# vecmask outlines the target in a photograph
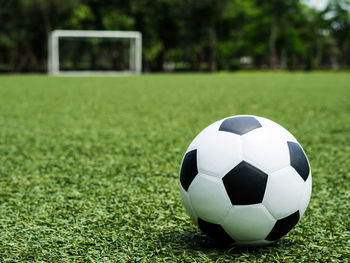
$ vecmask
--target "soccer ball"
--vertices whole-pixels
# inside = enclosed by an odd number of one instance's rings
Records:
[[[288,233],[298,222],[304,213],[310,200],[312,185],[311,171],[308,160],[302,148],[294,136],[281,126],[274,122],[265,118],[247,115],[241,115],[226,118],[212,124],[203,130],[192,142],[185,153],[180,170],[180,189],[183,203],[193,222],[206,234],[213,239],[221,243],[233,243],[239,245],[264,245],[274,242]]]

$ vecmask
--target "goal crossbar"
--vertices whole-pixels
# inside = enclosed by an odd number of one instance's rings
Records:
[[[127,72],[123,71],[107,71],[106,74],[117,73],[142,73],[142,34],[137,31],[106,31],[84,30],[55,30],[51,32],[49,37],[48,54],[48,70],[49,74],[57,75],[66,73],[71,74],[93,74],[95,73],[102,74],[105,72],[84,71],[64,72],[60,71],[59,54],[59,39],[66,38],[116,38],[129,39],[131,40],[130,53],[130,65],[131,69]]]

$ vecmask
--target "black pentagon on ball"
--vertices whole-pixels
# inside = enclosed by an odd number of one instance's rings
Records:
[[[310,169],[309,164],[307,160],[307,158],[301,147],[298,143],[292,142],[288,142],[287,141],[289,150],[290,158],[290,164],[298,173],[303,179],[305,181],[306,181],[309,175]]]
[[[300,216],[299,211],[296,211],[296,212],[284,218],[277,220],[273,228],[266,238],[266,240],[270,241],[274,241],[279,239],[288,233],[298,222],[300,218]]]
[[[198,173],[197,164],[197,150],[193,150],[191,151],[186,153],[184,158],[182,164],[180,172],[180,181],[183,188],[187,191],[190,185]]]
[[[204,233],[214,240],[219,243],[226,244],[234,243],[235,242],[234,239],[231,238],[222,227],[221,225],[209,222],[204,220],[200,218],[198,218],[198,225],[199,227],[202,231]]]
[[[268,175],[262,171],[250,164],[244,161],[240,163],[225,175],[222,179],[227,193],[233,205],[247,205],[261,203],[263,199],[267,182]]]
[[[219,131],[222,131],[234,133],[240,135],[242,135],[251,131],[257,128],[258,128],[262,127],[258,120],[255,118],[251,116],[239,116],[235,117],[229,118],[223,121],[219,128]]]

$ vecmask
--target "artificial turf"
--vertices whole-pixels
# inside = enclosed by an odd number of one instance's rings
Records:
[[[155,75],[109,78],[98,77],[78,78],[65,78],[42,76],[0,76],[0,262],[245,262],[334,262],[350,260],[350,73],[320,73],[262,73]],[[260,248],[219,247],[192,225],[182,205],[178,185],[178,172],[182,157],[188,145],[198,132],[211,123],[224,117],[239,114],[252,114],[267,117],[281,124],[294,134],[306,151],[313,171],[313,191],[309,207],[299,224],[286,236],[274,245]]]

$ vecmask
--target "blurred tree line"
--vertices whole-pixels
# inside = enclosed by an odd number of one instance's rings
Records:
[[[137,30],[143,33],[143,58],[144,70],[149,71],[174,70],[196,70],[201,71],[236,70],[244,68],[297,69],[308,70],[322,68],[348,68],[350,64],[350,0],[330,0],[325,10],[316,10],[306,5],[300,0],[124,0],[0,0],[0,72],[11,72],[46,71],[47,55],[47,41],[49,33],[54,29],[107,30]]]

